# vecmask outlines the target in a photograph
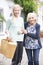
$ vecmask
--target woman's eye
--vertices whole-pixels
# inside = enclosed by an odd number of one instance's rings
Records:
[[[31,19],[30,17],[29,19]]]

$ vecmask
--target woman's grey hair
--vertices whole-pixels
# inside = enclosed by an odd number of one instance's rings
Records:
[[[34,20],[37,20],[37,16],[35,12],[30,12],[29,14],[28,12],[27,19],[27,23],[29,20],[29,18],[34,17]]]

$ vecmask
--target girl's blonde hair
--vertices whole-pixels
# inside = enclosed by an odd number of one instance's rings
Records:
[[[29,18],[34,17],[34,20],[37,20],[37,16],[35,12],[30,12],[29,14],[28,12],[27,19],[27,23],[29,20]]]
[[[19,8],[19,15],[22,13],[20,12],[24,9],[18,4],[14,4],[12,15],[14,13],[14,9],[17,8]]]
[[[18,4],[14,4],[13,10],[13,12],[16,7],[20,9],[20,12],[23,8]]]

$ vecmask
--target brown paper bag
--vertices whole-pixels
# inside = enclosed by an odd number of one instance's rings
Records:
[[[2,40],[1,45],[1,53],[3,54],[8,58],[13,58],[13,56],[15,52],[17,45],[11,44],[8,43],[12,43],[14,42],[9,42],[6,40]]]

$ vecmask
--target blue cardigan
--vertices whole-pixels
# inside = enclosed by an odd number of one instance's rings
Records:
[[[42,47],[40,39],[40,26],[37,22],[35,26],[36,30],[36,33],[35,34],[31,33],[28,33],[24,35],[24,39],[23,43],[25,47],[25,39],[27,35],[30,37],[38,40],[38,43],[41,49]],[[29,23],[27,22],[25,23],[24,24],[25,30],[29,25]]]

